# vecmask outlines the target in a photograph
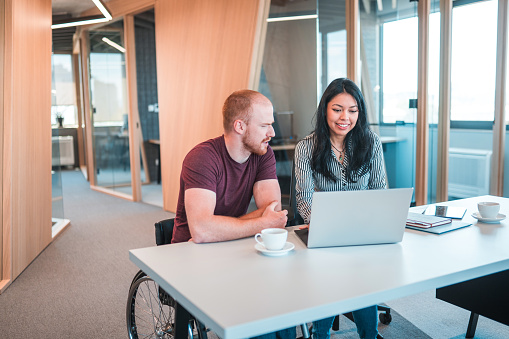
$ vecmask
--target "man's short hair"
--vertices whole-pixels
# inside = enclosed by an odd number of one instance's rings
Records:
[[[247,124],[249,121],[251,116],[253,103],[258,100],[263,96],[258,92],[254,91],[245,89],[246,90],[239,90],[232,93],[226,100],[223,106],[223,126],[225,131],[229,131],[233,129],[233,122],[236,120],[242,120]]]

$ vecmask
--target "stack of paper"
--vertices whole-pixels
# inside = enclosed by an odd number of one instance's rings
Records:
[[[425,215],[418,213],[409,212],[408,215],[406,225],[418,227],[423,228],[428,228],[446,224],[451,223],[451,219],[447,218],[434,216],[430,215]]]

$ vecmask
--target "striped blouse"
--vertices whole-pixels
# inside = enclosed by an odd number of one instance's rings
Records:
[[[382,147],[381,141],[377,135],[370,131],[372,135],[373,145],[373,155],[370,162],[371,168],[368,172],[361,176],[354,172],[352,178],[357,182],[349,182],[346,177],[345,167],[349,165],[347,155],[343,160],[343,164],[337,160],[335,153],[331,149],[332,157],[331,169],[339,179],[335,182],[324,178],[321,174],[317,174],[317,180],[313,176],[311,166],[311,161],[314,141],[313,134],[309,135],[300,141],[296,146],[295,153],[296,201],[297,209],[307,225],[310,221],[312,198],[313,191],[341,191],[375,189],[386,189],[386,180]]]

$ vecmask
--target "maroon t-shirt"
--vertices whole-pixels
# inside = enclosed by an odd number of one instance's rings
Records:
[[[197,145],[188,153],[183,162],[180,179],[180,188],[173,234],[172,243],[185,242],[191,238],[188,226],[184,200],[186,190],[192,188],[201,188],[216,192],[216,203],[214,215],[237,217],[246,214],[253,194],[253,187],[255,182],[268,179],[277,179],[275,158],[272,150],[269,146],[266,154],[262,156],[252,154],[245,163],[240,164],[232,159],[227,151],[223,135],[206,141]]]

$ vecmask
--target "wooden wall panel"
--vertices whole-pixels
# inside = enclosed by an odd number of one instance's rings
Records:
[[[223,134],[221,109],[223,102],[232,91],[248,87],[259,8],[259,0],[217,0],[213,1],[203,0],[157,0],[155,6],[157,67],[163,196],[164,210],[175,211],[179,189],[179,179],[182,161],[189,150],[199,142]]]
[[[12,276],[12,226],[11,209],[12,191],[10,188],[10,181],[12,170],[10,164],[12,156],[11,139],[12,132],[10,127],[12,115],[12,56],[12,1],[6,0],[4,3],[4,13],[5,17],[1,19],[4,24],[4,58],[3,62],[4,66],[3,83],[3,128],[2,181],[2,237],[3,241],[2,250],[2,280],[0,280],[0,293],[10,284]]]
[[[50,27],[52,18],[51,0],[7,0],[12,6],[11,16],[6,23],[12,28],[12,46],[6,53],[12,55],[11,110],[4,112],[5,116],[10,116],[9,126],[4,126],[11,131],[10,140],[11,151],[9,164],[11,168],[10,178],[4,177],[4,190],[11,190],[10,220],[12,231],[12,279],[19,275],[28,265],[51,241],[51,123],[50,119],[51,103],[51,33]],[[5,185],[9,181],[9,188]]]
[[[5,0],[0,0],[0,68],[0,192],[4,193],[3,192],[3,140],[4,132],[3,134],[4,98],[4,53],[5,31]],[[2,289],[3,271],[3,228],[3,209],[2,198],[0,198],[0,290]]]

